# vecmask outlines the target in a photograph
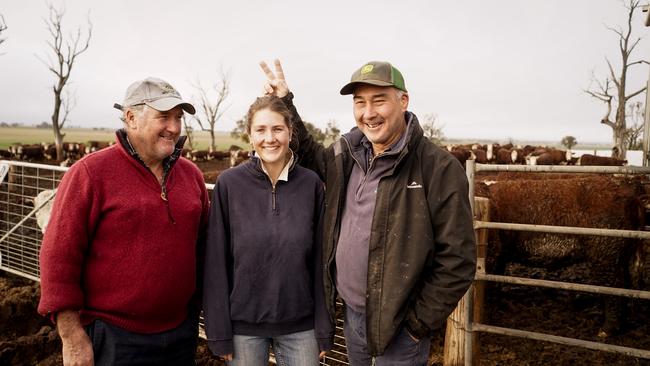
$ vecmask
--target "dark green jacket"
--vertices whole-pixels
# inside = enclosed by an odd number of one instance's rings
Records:
[[[411,121],[407,136],[408,142],[398,157],[394,167],[379,183],[369,245],[366,310],[367,342],[371,355],[381,355],[402,326],[406,326],[409,332],[419,338],[431,336],[434,330],[442,326],[472,282],[475,272],[475,242],[466,175],[458,160],[426,139],[415,115],[406,111],[406,119]],[[315,171],[326,184],[326,190],[323,247],[325,292],[330,315],[334,318],[336,293],[334,274],[336,248],[348,182],[354,162],[351,151],[360,147],[362,132],[355,128],[327,148],[312,140],[292,103],[293,94],[289,94],[283,99],[293,113],[294,132],[299,144],[297,152],[300,164]]]

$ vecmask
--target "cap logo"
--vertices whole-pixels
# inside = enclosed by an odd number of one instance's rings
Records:
[[[161,86],[160,86],[163,92],[163,94],[174,93],[175,93],[175,91],[173,87],[170,84],[166,83],[162,83]]]
[[[361,74],[365,74],[369,73],[373,70],[374,66],[372,64],[368,64],[364,66],[363,66],[361,70]]]

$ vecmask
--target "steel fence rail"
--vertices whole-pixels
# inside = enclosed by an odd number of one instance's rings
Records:
[[[563,165],[504,165],[482,164],[475,163],[475,172],[532,172],[555,173],[574,173],[578,174],[582,173],[603,174],[650,174],[650,167],[622,166],[585,166]]]
[[[618,296],[641,299],[650,300],[650,291],[646,291],[616,288],[592,285],[572,283],[566,282],[535,279],[488,274],[477,274],[474,280],[512,284],[517,285],[532,286],[550,288],[565,290],[577,291],[598,294]]]
[[[650,351],[627,347],[590,341],[541,333],[494,326],[477,323],[473,323],[473,330],[475,331],[516,337],[550,342],[560,344],[585,348],[594,350],[612,352],[634,357],[641,358],[650,359]]]
[[[498,229],[518,231],[536,232],[562,234],[570,234],[585,235],[602,236],[626,238],[637,239],[650,239],[650,232],[631,230],[610,229],[577,227],[557,226],[546,225],[526,224],[505,223],[497,222],[474,221],[474,228],[477,229]]]

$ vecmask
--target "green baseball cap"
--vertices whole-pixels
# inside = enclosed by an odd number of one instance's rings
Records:
[[[188,113],[193,115],[196,111],[193,105],[188,102],[182,100],[181,96],[175,88],[165,81],[158,78],[150,77],[137,81],[131,84],[127,89],[124,101],[122,105],[115,103],[114,107],[120,110],[137,105],[145,104],[159,111],[167,111],[179,106]]]
[[[353,93],[355,88],[359,84],[367,84],[379,86],[391,86],[403,91],[407,92],[402,74],[399,70],[387,62],[379,61],[370,61],[357,70],[352,74],[351,81],[340,90],[340,95],[348,95]]]

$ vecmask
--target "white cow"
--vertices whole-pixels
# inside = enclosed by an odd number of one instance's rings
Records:
[[[55,190],[42,190],[34,199],[34,208],[41,207],[40,209],[35,212],[35,216],[37,224],[44,235],[46,229],[49,222],[51,212],[53,203],[53,199],[56,192]]]

